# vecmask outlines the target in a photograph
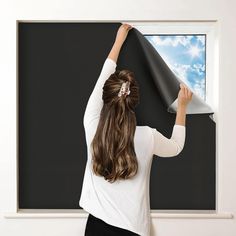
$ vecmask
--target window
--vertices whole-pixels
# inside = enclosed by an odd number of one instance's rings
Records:
[[[176,35],[144,35],[148,40],[155,48],[173,72],[179,77],[197,94],[203,99],[206,100],[205,97],[206,93],[205,89],[206,85],[206,62],[205,64],[206,50],[205,46],[206,44],[206,35]]]
[[[154,47],[169,67],[174,73],[178,77],[189,86],[190,89],[212,107],[215,112],[214,116],[217,115],[218,85],[217,71],[218,65],[217,57],[218,51],[218,43],[215,25],[215,22],[146,22],[138,23],[139,22],[131,24],[141,32]]]

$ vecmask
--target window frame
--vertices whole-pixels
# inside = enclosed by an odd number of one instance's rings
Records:
[[[127,23],[137,28],[143,34],[149,34],[153,33],[158,34],[194,34],[198,33],[207,35],[206,44],[206,98],[207,100],[214,110],[214,115],[217,119],[218,114],[219,78],[219,24],[218,20],[206,21],[160,21],[150,20],[143,21],[129,20],[121,23]],[[16,155],[14,162],[16,178],[12,184],[14,187],[15,193],[12,200],[9,211],[3,213],[4,217],[9,219],[26,218],[86,218],[88,214],[84,210],[78,209],[71,210],[67,209],[64,210],[60,209],[19,209],[18,204],[18,160]],[[216,210],[212,211],[198,210],[199,211],[185,210],[176,210],[178,211],[170,210],[151,210],[151,218],[190,218],[227,219],[233,219],[233,214],[229,212],[218,212],[218,183],[217,178],[218,174],[216,174]],[[62,22],[66,23],[92,22],[111,22],[111,20],[98,20],[94,21],[84,20],[27,20],[15,20],[15,34],[16,42],[18,42],[18,25],[22,22],[28,22],[35,23],[39,22],[54,23]],[[18,62],[17,58],[18,54],[18,44],[16,47],[16,70]],[[18,73],[16,73],[16,85],[18,88]],[[216,152],[216,164],[218,164],[218,149]],[[216,136],[216,148],[218,148],[218,134]],[[119,23],[122,21],[120,20],[114,21]],[[216,127],[216,135],[217,133],[217,125]],[[17,138],[17,131],[16,136]]]

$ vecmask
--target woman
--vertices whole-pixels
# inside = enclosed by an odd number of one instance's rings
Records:
[[[162,157],[169,157],[178,155],[182,151],[185,141],[185,128],[186,108],[188,103],[192,97],[192,92],[183,84],[180,85],[180,90],[178,96],[178,106],[175,124],[173,129],[171,138],[167,138],[154,128],[147,126],[136,126],[136,119],[134,110],[139,102],[139,88],[132,71],[126,70],[116,71],[116,64],[120,50],[128,34],[128,32],[132,27],[127,24],[122,24],[118,30],[115,41],[110,52],[103,65],[100,75],[93,91],[88,101],[84,116],[83,122],[85,129],[88,157],[84,177],[81,196],[79,204],[83,209],[89,213],[86,225],[85,236],[127,236],[135,235],[150,236],[150,213],[149,190],[149,182],[152,159],[154,154]]]

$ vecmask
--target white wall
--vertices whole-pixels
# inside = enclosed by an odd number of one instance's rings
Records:
[[[68,0],[52,1],[40,0],[36,1],[30,0],[9,1],[0,0],[0,27],[1,31],[0,38],[0,77],[1,81],[0,94],[1,113],[0,118],[1,145],[0,152],[0,181],[1,185],[0,200],[0,235],[6,236],[15,235],[48,235],[52,236],[75,235],[83,235],[86,218],[47,219],[4,219],[4,212],[14,212],[16,208],[15,202],[16,196],[16,167],[15,163],[16,155],[16,41],[16,20],[121,20],[125,21],[133,20],[218,20],[220,25],[219,76],[219,92],[218,143],[218,198],[218,212],[230,212],[236,215],[236,153],[236,144],[234,139],[236,114],[235,108],[236,80],[234,70],[236,65],[235,60],[236,50],[235,46],[236,26],[236,19],[235,15],[236,1],[230,0],[163,0],[129,0],[121,1],[106,0],[92,1]],[[154,218],[153,223],[153,235],[166,236],[185,236],[189,235],[194,236],[220,236],[224,235],[231,236],[236,235],[236,219],[170,219]]]

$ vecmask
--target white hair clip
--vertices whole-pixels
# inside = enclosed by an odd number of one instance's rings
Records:
[[[125,94],[128,95],[130,94],[130,87],[129,89],[130,85],[130,83],[131,82],[127,81],[123,83],[122,84],[122,85],[118,94],[119,98],[120,97]]]

